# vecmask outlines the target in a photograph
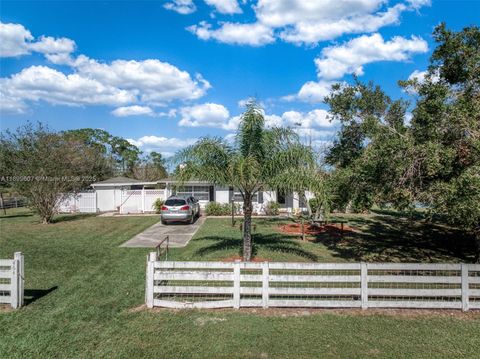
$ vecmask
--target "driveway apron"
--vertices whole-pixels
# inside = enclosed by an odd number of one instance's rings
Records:
[[[169,246],[174,248],[177,247],[182,247],[186,246],[195,233],[205,220],[204,215],[196,220],[194,224],[173,223],[165,225],[159,222],[151,226],[141,233],[138,234],[131,239],[121,245],[121,247],[139,247],[152,248],[159,244],[168,234],[169,238]]]

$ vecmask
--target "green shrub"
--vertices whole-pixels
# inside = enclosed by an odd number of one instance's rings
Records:
[[[231,211],[229,207],[229,204],[222,204],[215,202],[208,202],[205,208],[205,211],[206,215],[211,216],[216,216],[227,215],[231,214]]]
[[[268,215],[275,216],[279,214],[279,209],[280,207],[278,203],[273,201],[269,201],[271,202],[268,202],[265,209],[266,215]]]
[[[156,213],[159,214],[161,211],[161,207],[163,206],[164,202],[165,201],[159,198],[157,199],[156,199],[152,206]]]

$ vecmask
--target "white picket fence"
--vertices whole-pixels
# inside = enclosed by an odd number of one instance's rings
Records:
[[[9,304],[11,307],[16,308],[23,306],[24,300],[24,258],[21,252],[16,252],[14,255],[14,259],[0,259],[0,304]]]
[[[158,261],[154,252],[147,259],[146,286],[146,303],[148,307],[188,308],[293,307],[347,308],[442,308],[467,310],[472,309],[480,309],[480,265],[470,264],[417,264],[383,263],[286,263],[266,262],[262,263],[242,262],[188,262]]]
[[[154,202],[158,199],[165,200],[166,196],[165,189],[145,189],[141,190],[124,190],[121,194],[121,198],[120,213],[124,214],[131,213],[137,213],[154,212],[155,210],[153,206]]]
[[[73,193],[63,196],[61,201],[57,205],[58,211],[62,213],[78,213],[76,212],[85,213],[97,213],[97,200],[95,192],[80,192],[78,193]]]

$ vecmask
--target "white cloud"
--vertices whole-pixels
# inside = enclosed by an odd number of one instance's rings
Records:
[[[423,71],[415,70],[409,75],[408,80],[416,80],[420,83],[422,83],[425,79],[426,74],[428,73],[427,71]]]
[[[217,127],[222,128],[226,126],[226,122],[230,116],[229,112],[223,105],[212,103],[203,104],[187,107],[180,109],[181,117],[182,117],[179,123],[179,126],[192,127]]]
[[[385,0],[349,0],[345,1],[331,0],[312,0],[308,1],[300,0],[259,0],[255,8],[257,18],[264,24],[274,27],[279,27],[287,25],[293,25],[301,21],[321,21],[325,19],[340,19],[349,16],[364,14],[376,11]]]
[[[131,60],[115,60],[109,63],[104,63],[84,55],[72,56],[76,46],[74,41],[67,38],[55,38],[41,35],[36,41],[27,29],[19,24],[0,24],[0,49],[2,56],[17,56],[35,52],[43,54],[51,63],[70,67],[70,73],[64,72],[45,66],[32,66],[6,78],[0,78],[1,84],[2,111],[21,114],[28,106],[28,101],[45,101],[52,104],[75,105],[104,105],[125,107],[113,111],[113,115],[122,116],[132,115],[136,111],[143,111],[152,106],[164,106],[170,102],[192,100],[202,97],[211,86],[200,74],[193,75],[168,63],[153,58],[141,61]],[[171,116],[167,113],[155,113],[154,116]]]
[[[431,4],[431,0],[407,0],[407,1],[410,5],[412,7],[415,9],[417,9],[424,6],[430,6]]]
[[[409,75],[408,80],[415,80],[420,84],[422,84],[428,79],[434,83],[438,82],[440,78],[440,75],[438,71],[434,72],[433,74],[429,74],[428,70],[423,71],[415,70]]]
[[[20,98],[11,95],[6,93],[4,89],[4,82],[3,79],[0,83],[0,112],[12,114],[22,114],[26,112],[27,106],[24,101]]]
[[[317,82],[313,81],[309,81],[304,84],[301,88],[297,94],[285,96],[282,98],[287,101],[293,101],[298,100],[304,102],[312,103],[316,103],[323,102],[325,96],[329,95],[332,86],[334,82],[320,80]]]
[[[215,7],[215,8],[219,13],[226,14],[237,14],[242,13],[242,11],[237,1],[238,0],[204,0],[206,4]]]
[[[196,7],[192,0],[171,0],[171,1],[164,4],[164,8],[170,10],[171,10],[183,15],[190,14],[196,11]]]
[[[23,104],[25,100],[36,101],[43,100],[52,104],[77,105],[94,105],[98,104],[117,105],[122,105],[135,101],[135,95],[131,92],[108,85],[91,78],[82,77],[78,74],[72,74],[66,75],[61,72],[45,66],[31,66],[8,78],[1,79],[3,90],[6,96]]]
[[[5,93],[17,99],[35,101],[44,100],[50,103],[70,105],[102,104],[115,106],[122,105],[134,105],[140,102],[142,106],[149,105],[164,105],[171,101],[197,99],[205,94],[210,84],[199,75],[193,80],[188,72],[180,70],[172,65],[155,59],[140,61],[134,61],[116,60],[109,64],[99,62],[82,55],[75,60],[73,66],[74,73],[66,74],[46,66],[34,66],[24,69],[20,72],[2,80]]]
[[[200,39],[205,40],[213,39],[225,43],[241,45],[260,46],[274,42],[275,40],[272,29],[259,23],[254,23],[248,24],[224,22],[216,29],[212,29],[212,25],[203,21],[198,25],[192,25],[186,29],[197,35]]]
[[[280,33],[280,38],[287,42],[298,44],[315,44],[319,42],[334,39],[345,34],[352,34],[378,31],[376,30],[387,25],[398,23],[401,13],[407,8],[402,4],[398,4],[388,9],[384,12],[379,12],[375,14],[361,14],[350,17],[338,19],[326,19],[319,21],[308,22],[300,21],[293,26],[288,28]]]
[[[318,135],[331,132],[331,128],[335,127],[338,123],[334,121],[330,121],[329,115],[327,111],[322,109],[315,109],[309,112],[287,111],[280,115],[265,115],[266,125],[269,127],[290,127],[298,129],[300,131],[315,131]]]
[[[44,54],[47,59],[55,63],[56,63],[57,58],[65,58],[69,57],[70,53],[74,52],[76,46],[73,40],[66,38],[55,38],[48,36],[40,36],[37,41],[33,41],[34,39],[29,30],[27,30],[22,24],[2,23],[0,21],[0,57],[11,57],[25,55],[34,52]]]
[[[137,139],[127,139],[130,143],[136,146],[143,151],[148,152],[154,151],[161,153],[166,157],[173,155],[176,151],[193,144],[198,140],[195,138],[184,138],[166,137],[151,135],[147,136],[144,136]]]
[[[413,36],[409,39],[398,36],[394,37],[389,41],[385,41],[380,34],[377,33],[369,36],[365,35],[361,36],[338,46],[332,46],[322,49],[322,57],[315,59],[319,78],[328,79],[334,79],[343,77],[346,74],[354,73],[358,75],[363,75],[363,65],[380,61],[407,61],[414,53],[423,53],[427,52],[428,48],[426,41],[418,37]]]
[[[418,94],[417,89],[417,85],[421,85],[425,83],[425,81],[429,81],[432,83],[437,83],[440,79],[440,75],[438,71],[434,72],[435,73],[430,74],[428,70],[423,71],[417,70],[415,70],[409,75],[408,80],[410,81],[415,80],[417,84],[415,85],[410,85],[406,87],[403,91],[411,95],[415,95]]]
[[[36,52],[44,54],[49,61],[53,63],[63,63],[67,62],[71,59],[70,54],[75,51],[76,45],[74,41],[70,39],[66,38],[55,38],[47,36],[41,36],[37,42],[30,44],[29,49]]]
[[[28,44],[29,41],[33,40],[33,37],[29,31],[25,27],[20,24],[2,23],[0,21],[0,57],[12,57],[17,56],[24,55],[29,53]]]
[[[174,100],[186,100],[197,99],[203,96],[211,85],[198,74],[194,80],[189,73],[181,70],[171,64],[154,59],[150,59],[141,61],[129,60],[116,60],[110,63],[101,63],[96,60],[80,55],[73,65],[76,70],[80,75],[95,79],[103,83],[113,86],[133,91],[138,93],[141,101],[150,104],[163,105],[167,102]]]
[[[182,108],[180,111],[182,118],[179,122],[179,126],[192,127],[213,127],[228,130],[233,130],[237,129],[241,119],[241,115],[230,117],[229,111],[222,105],[210,103]],[[266,114],[263,109],[261,111],[265,119],[265,123],[266,127],[290,127],[302,130],[313,129],[319,133],[328,132],[338,124],[335,121],[331,122],[327,111],[322,109],[317,109],[307,112],[287,111],[280,115],[272,114]]]
[[[253,7],[256,17],[256,22],[248,24],[242,23],[219,23],[219,28],[213,29],[211,25],[204,22],[188,28],[193,33],[203,40],[214,39],[223,43],[259,46],[273,42],[277,37],[289,43],[314,45],[321,41],[331,40],[346,34],[373,32],[385,26],[399,23],[401,14],[406,11],[418,10],[422,6],[430,5],[428,0],[405,0],[389,7],[387,0],[263,0],[259,0]],[[261,33],[264,38],[255,40],[250,37],[254,34],[258,37]],[[241,33],[250,39],[241,41]],[[255,30],[252,35],[245,30]]]
[[[111,112],[111,114],[117,117],[139,116],[146,115],[146,116],[150,116],[154,115],[154,112],[150,107],[146,106],[142,106],[134,105],[132,106],[125,106],[117,108]]]

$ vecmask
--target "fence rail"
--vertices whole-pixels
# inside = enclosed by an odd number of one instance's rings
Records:
[[[158,261],[156,252],[152,252],[147,259],[146,288],[146,303],[148,307],[156,306],[173,308],[272,307],[280,307],[385,308],[443,308],[468,310],[473,309],[480,309],[480,264],[408,264],[386,263],[305,263],[199,262]]]
[[[0,304],[8,304],[14,308],[18,308],[22,306],[24,302],[24,258],[21,252],[16,252],[13,259],[0,259]]]
[[[25,198],[14,197],[10,197],[8,198],[0,199],[0,209],[9,209],[14,208],[25,207],[26,203],[26,202]]]

